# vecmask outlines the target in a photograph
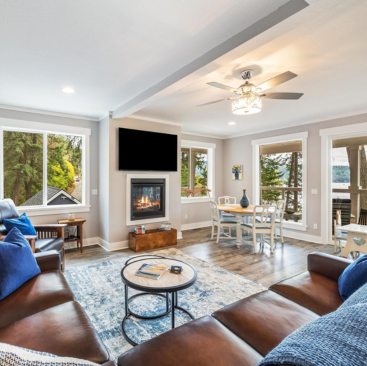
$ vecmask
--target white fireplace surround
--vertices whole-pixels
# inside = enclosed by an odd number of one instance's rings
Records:
[[[169,221],[169,175],[163,174],[127,174],[126,191],[126,226],[134,226],[144,224],[155,223]],[[165,216],[157,218],[149,219],[144,219],[131,221],[131,179],[165,179]]]

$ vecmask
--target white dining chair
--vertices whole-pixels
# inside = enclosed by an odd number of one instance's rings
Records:
[[[236,239],[230,235],[226,236],[220,236],[221,234],[221,229],[226,227],[231,228],[236,227],[237,223],[236,220],[233,220],[229,218],[225,218],[220,216],[216,201],[210,201],[210,207],[212,219],[212,232],[211,239],[214,239],[215,229],[216,226],[217,228],[217,236],[216,243],[219,243],[219,239]]]
[[[218,198],[218,204],[228,204],[226,205],[232,204],[236,204],[236,197],[227,196],[223,196]],[[221,210],[220,215],[221,213],[221,217],[228,218],[230,218],[234,220],[236,216],[232,214],[223,212]]]
[[[257,234],[260,234],[260,245],[265,243],[270,245],[271,254],[273,253],[274,247],[274,237],[275,227],[274,225],[276,217],[277,205],[259,205],[254,207],[254,211],[251,223],[245,223],[241,224],[241,229],[248,232],[252,233],[253,240],[254,252],[257,253]],[[270,243],[265,240],[264,235],[270,235]]]

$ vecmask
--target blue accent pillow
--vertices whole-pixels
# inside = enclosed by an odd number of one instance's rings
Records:
[[[348,266],[339,277],[338,282],[339,292],[341,297],[345,301],[356,291],[365,284],[367,283],[367,254],[359,258]]]
[[[8,232],[10,232],[12,228],[16,227],[17,228],[18,228],[23,235],[37,235],[36,231],[32,224],[26,215],[26,213],[23,213],[20,217],[13,219],[4,219],[3,221],[4,225]]]
[[[28,242],[23,235],[17,228],[13,228],[8,234],[2,242],[0,240],[0,301],[17,289],[27,281],[37,275],[41,272]]]

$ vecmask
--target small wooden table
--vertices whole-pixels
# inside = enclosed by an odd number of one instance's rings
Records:
[[[73,220],[65,219],[63,219],[57,220],[58,224],[64,224],[69,227],[76,226],[77,228],[77,235],[68,238],[64,238],[64,243],[76,241],[77,245],[78,249],[80,244],[80,251],[82,254],[83,248],[83,225],[86,221],[85,219],[81,218],[77,218]]]
[[[240,247],[242,243],[242,232],[241,225],[243,222],[243,218],[250,215],[252,216],[254,213],[254,209],[256,205],[251,204],[246,208],[242,208],[240,204],[217,204],[218,210],[219,210],[235,214],[237,223],[236,228],[237,241],[236,242],[237,247],[240,248]],[[259,211],[260,215],[261,211]]]
[[[363,225],[354,224],[350,224],[344,226],[338,227],[338,230],[343,231],[347,231],[346,245],[341,252],[340,256],[347,257],[351,251],[352,252],[357,251],[362,253],[367,254],[367,226]]]
[[[121,276],[125,289],[125,316],[122,321],[122,333],[126,340],[133,346],[138,345],[127,334],[125,328],[125,321],[131,317],[147,320],[163,317],[171,313],[171,327],[175,329],[175,308],[187,314],[191,319],[195,319],[193,315],[187,310],[179,306],[178,301],[178,292],[191,286],[197,281],[197,271],[193,266],[185,262],[175,259],[167,258],[155,255],[142,255],[133,257],[126,261],[125,265],[121,271]],[[164,312],[160,314],[156,314],[149,316],[145,316],[135,313],[130,309],[129,304],[134,298],[147,295],[154,295],[164,299],[166,304],[166,308]],[[137,276],[136,273],[144,263],[150,263],[163,264],[169,267],[173,265],[178,266],[182,266],[183,270],[181,274],[175,274],[168,272],[164,274],[157,280]],[[128,294],[128,287],[142,292],[129,297]],[[169,301],[169,294],[171,294],[171,301]]]

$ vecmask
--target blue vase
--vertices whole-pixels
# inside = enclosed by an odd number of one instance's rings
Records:
[[[239,178],[239,172],[237,171],[235,171],[235,180],[238,180]]]
[[[242,208],[246,208],[248,207],[250,203],[249,199],[246,194],[246,190],[244,188],[243,193],[243,195],[241,199],[240,200],[240,204]]]

